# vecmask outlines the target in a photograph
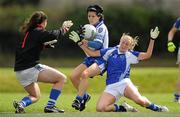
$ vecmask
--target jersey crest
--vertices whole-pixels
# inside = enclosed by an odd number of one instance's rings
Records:
[[[98,31],[98,33],[101,33],[103,30],[103,28],[99,28]]]

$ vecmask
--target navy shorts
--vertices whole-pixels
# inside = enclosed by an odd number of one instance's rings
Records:
[[[102,59],[104,58],[99,57],[86,57],[84,61],[83,60],[83,64],[84,64],[88,67],[92,65],[93,63],[97,63],[100,69],[100,73],[101,71],[100,75],[104,75],[103,74],[106,70],[106,61]]]

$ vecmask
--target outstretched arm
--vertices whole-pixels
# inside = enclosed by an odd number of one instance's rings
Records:
[[[157,26],[154,30],[152,29],[151,28],[150,35],[151,39],[150,40],[148,48],[146,52],[140,52],[139,57],[138,55],[138,60],[144,60],[150,58],[152,54],[154,45],[155,39],[158,37],[159,33],[158,27]]]
[[[178,28],[172,27],[168,34],[168,42],[173,40],[174,34],[176,33],[177,29]]]
[[[90,56],[95,57],[100,56],[100,51],[99,50],[95,51],[88,48],[88,41],[84,39],[82,41],[80,38],[78,34],[74,31],[72,31],[69,36],[69,40],[70,39],[79,45],[86,54]]]
[[[168,42],[167,47],[168,45],[168,51],[170,52],[174,52],[176,48],[176,47],[172,41],[175,34],[177,30],[177,28],[173,26],[169,32],[168,35]]]
[[[79,42],[78,44],[85,53],[90,56],[95,57],[101,56],[100,51],[101,50],[96,50],[96,51],[88,48],[85,42],[84,43],[82,39],[82,42]]]

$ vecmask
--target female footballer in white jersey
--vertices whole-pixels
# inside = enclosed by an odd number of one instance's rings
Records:
[[[87,56],[83,62],[74,69],[72,73],[70,78],[71,78],[72,83],[74,86],[78,91],[78,93],[75,100],[73,102],[72,107],[76,109],[81,111],[85,109],[85,103],[90,100],[90,96],[86,91],[88,87],[88,78],[91,77],[101,74],[102,74],[105,67],[105,63],[103,59],[100,57],[89,57]],[[87,8],[87,12],[89,23],[95,26],[97,33],[95,37],[92,41],[88,41],[86,42],[89,48],[93,48],[95,50],[103,49],[104,48],[108,48],[109,39],[108,36],[108,31],[106,25],[104,24],[103,9],[101,6],[97,5],[91,5]]]
[[[150,35],[151,35],[151,39],[149,45],[149,46],[146,52],[141,52],[133,51],[133,49],[137,43],[137,38],[133,38],[127,34],[123,34],[121,38],[120,37],[120,42],[118,46],[110,48],[98,50],[98,51],[91,51],[83,41],[78,43],[78,44],[88,55],[93,56],[98,56],[102,57],[106,62],[107,60],[107,72],[106,87],[97,104],[96,110],[99,112],[110,112],[112,111],[117,112],[121,110],[122,110],[122,106],[118,106],[118,105],[114,103],[119,100],[119,98],[123,96],[132,100],[136,103],[151,110],[160,112],[164,112],[168,111],[168,108],[164,106],[160,106],[152,103],[145,97],[141,96],[141,95],[138,90],[131,81],[130,78],[130,65],[138,63],[139,61],[147,59],[151,57],[154,45],[154,42],[156,38],[157,38],[159,34],[158,27],[156,27],[155,30],[151,30]]]
[[[176,47],[173,42],[173,38],[176,32],[179,31],[180,31],[180,17],[179,17],[174,24],[170,30],[168,34],[168,51],[170,52],[174,52],[176,48]],[[177,63],[179,66],[178,70],[179,68],[179,74],[177,82],[176,80],[176,85],[174,97],[174,102],[180,103],[180,41],[179,39],[178,47],[177,62]]]

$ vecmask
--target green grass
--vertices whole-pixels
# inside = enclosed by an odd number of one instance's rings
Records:
[[[139,117],[143,116],[152,117],[159,117],[180,116],[180,111],[179,104],[174,103],[172,102],[174,89],[176,78],[178,74],[178,68],[133,68],[131,72],[131,78],[135,85],[138,86],[140,92],[150,100],[156,104],[165,105],[170,109],[170,113],[155,113],[142,107],[127,99],[123,98],[120,99],[119,104],[125,100],[131,105],[139,109],[141,113],[136,114],[128,113],[96,113],[95,107],[98,99],[105,86],[105,74],[102,79],[100,76],[94,77],[94,79],[89,79],[89,83],[90,85],[88,91],[92,96],[92,98],[88,104],[86,110],[82,113],[75,111],[71,106],[71,104],[76,95],[76,91],[73,87],[69,79],[67,81],[63,89],[62,95],[60,97],[57,102],[57,106],[64,109],[67,113],[61,115],[67,117],[76,116],[80,117],[83,116],[89,117],[90,116],[97,117],[95,116],[101,117],[99,116],[105,117],[114,116],[112,117],[121,116],[129,116],[127,117],[135,116]],[[14,114],[14,109],[12,105],[13,100],[20,100],[23,96],[27,95],[19,84],[15,77],[15,73],[14,73],[12,68],[1,68],[0,71],[0,116],[18,116]],[[43,114],[43,106],[47,103],[50,89],[51,89],[51,85],[42,83],[40,85],[42,95],[40,100],[36,103],[26,108],[27,114],[17,115],[20,116],[49,116],[49,114]],[[71,68],[59,68],[60,71],[64,73],[69,77],[73,69]],[[62,116],[59,114],[54,114],[51,116]]]
[[[171,93],[167,93],[161,94],[160,93],[156,94],[146,93],[142,95],[146,96],[146,97],[150,100],[155,103],[161,105],[166,105],[170,110],[170,112],[180,112],[179,104],[175,103],[172,102],[173,97]],[[0,100],[1,100],[0,107],[0,112],[14,112],[14,109],[12,105],[13,100],[20,100],[23,96],[27,95],[24,93],[1,93]],[[71,107],[72,102],[76,95],[77,94],[63,94],[62,92],[62,94],[59,99],[58,98],[57,105],[58,107],[63,109],[67,112],[78,112]],[[26,110],[28,113],[35,112],[43,112],[43,108],[46,103],[47,103],[49,94],[47,93],[43,93],[40,100],[32,105],[26,108]],[[100,95],[101,94],[92,94],[91,93],[92,97],[89,103],[88,101],[87,107],[85,110],[85,112],[96,112],[96,103]],[[151,111],[140,106],[136,104],[130,100],[123,97],[123,98],[120,99],[119,104],[123,102],[123,101],[127,101],[127,102],[135,107],[142,112],[151,112]]]
[[[129,113],[131,112],[125,113],[109,113],[103,112],[99,113],[95,112],[67,112],[62,114],[56,113],[58,114],[54,113],[53,114],[37,113],[31,113],[21,114],[5,113],[0,114],[0,116],[5,117],[179,117],[179,115],[180,113]]]
[[[134,83],[137,87],[138,85],[139,90],[144,93],[172,93],[174,90],[175,82],[177,78],[178,74],[178,68],[153,68],[141,68],[133,67],[133,69],[131,71],[131,79]],[[0,92],[24,92],[23,88],[19,85],[19,83],[16,79],[15,74],[12,68],[0,68],[0,79],[1,83],[0,88]],[[102,76],[104,77],[98,76],[94,77],[93,79],[89,79],[89,83],[90,85],[88,91],[92,93],[99,93],[103,91],[105,86],[105,77],[106,75]],[[71,82],[69,79],[69,77],[73,69],[71,68],[59,68],[59,70],[63,73],[67,75],[67,82],[64,87],[63,92],[64,93],[75,93],[76,91],[73,87]],[[47,93],[50,91],[51,87],[51,85],[49,84],[39,83],[42,92]]]

